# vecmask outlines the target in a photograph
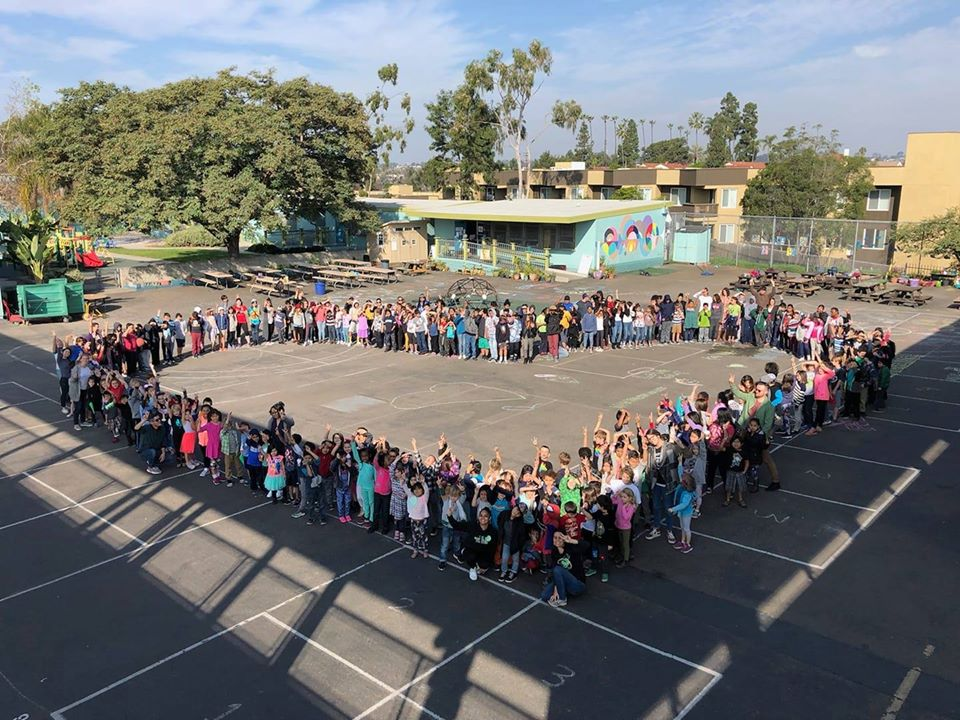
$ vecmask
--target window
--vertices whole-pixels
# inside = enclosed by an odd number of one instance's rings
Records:
[[[861,248],[865,249],[882,249],[885,247],[886,233],[886,229],[864,228],[862,234]]]
[[[687,189],[684,187],[675,187],[670,189],[670,200],[672,205],[682,205],[686,203],[687,199]]]
[[[584,198],[584,194],[582,186],[574,186],[570,189],[571,195],[571,199],[580,200]]]
[[[575,228],[575,224],[563,224],[555,226],[556,234],[555,239],[556,245],[556,249],[561,250],[574,250],[576,245]]]
[[[539,199],[550,199],[551,195],[551,188],[547,187],[541,187],[539,190]]]
[[[891,206],[891,200],[892,194],[890,189],[875,189],[868,194],[867,203],[867,211],[889,211]]]
[[[721,207],[727,209],[736,207],[738,203],[737,190],[733,188],[726,188],[722,190],[721,197]]]
[[[514,187],[509,188],[507,193],[508,199],[514,200],[518,198],[519,194],[518,188]]]
[[[606,200],[611,199],[615,188],[609,187],[600,187],[600,199]]]
[[[719,227],[719,243],[726,244],[734,243],[736,239],[736,224],[721,224]]]
[[[652,189],[648,187],[642,188],[637,188],[637,196],[639,200],[648,201],[652,199]]]
[[[485,186],[485,192],[484,197],[485,201],[495,201],[495,187],[491,186]]]

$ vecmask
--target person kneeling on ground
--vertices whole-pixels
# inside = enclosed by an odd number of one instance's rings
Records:
[[[151,474],[161,474],[160,464],[164,461],[164,446],[167,433],[164,427],[161,415],[157,412],[153,412],[144,417],[134,428],[140,432],[140,451],[147,465],[146,471]]]
[[[486,572],[494,563],[494,557],[496,548],[497,532],[491,522],[491,513],[488,507],[483,508],[479,511],[475,522],[467,520],[457,520],[454,516],[455,508],[451,505],[447,512],[448,519],[452,528],[464,532],[464,547],[457,559],[469,567],[470,580],[476,581],[480,573]]]
[[[554,533],[553,538],[553,568],[542,593],[540,599],[547,602],[553,607],[564,607],[567,603],[568,596],[576,596],[582,594],[586,588],[582,550],[578,541],[562,533]]]

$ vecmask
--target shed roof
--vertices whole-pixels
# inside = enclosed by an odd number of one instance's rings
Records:
[[[466,220],[496,222],[522,222],[567,224],[633,213],[659,210],[670,205],[668,201],[585,200],[563,199],[529,199],[492,201],[460,200],[415,200],[362,198],[366,203],[382,208],[398,209],[412,216],[440,219]]]

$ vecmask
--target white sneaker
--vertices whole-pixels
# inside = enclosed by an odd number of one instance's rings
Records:
[[[163,471],[158,467],[150,466],[146,468],[146,470],[149,474],[155,475],[159,475]]]
[[[74,424],[74,426],[73,426],[75,431],[79,431],[81,430],[81,426],[78,424]]]
[[[62,407],[61,410],[62,414],[67,415],[69,415],[71,411],[70,410],[70,409],[66,407]]]
[[[209,468],[205,468],[200,472],[200,477],[204,477],[208,476],[210,472]]]
[[[471,581],[476,581],[478,578],[478,574],[477,570],[474,566],[473,568],[471,568],[469,572],[469,576]]]

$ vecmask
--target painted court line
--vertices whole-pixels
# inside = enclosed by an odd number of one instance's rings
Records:
[[[817,570],[822,570],[823,566],[789,557],[723,538],[698,531],[692,531],[692,535],[702,537],[733,546],[752,552],[768,556],[805,567]]]
[[[15,592],[0,599],[0,604],[16,598],[58,583],[123,558],[127,558],[151,548],[168,542],[182,536],[206,527],[271,504],[271,500],[259,504],[216,519],[157,540],[148,542],[142,547],[116,555],[61,576],[26,589]]]
[[[953,429],[937,426],[922,424],[882,417],[877,417],[875,414],[870,417],[869,422],[876,421],[891,423],[925,429],[933,430],[941,432],[956,433],[960,432],[960,429]]]
[[[144,483],[140,485],[115,491],[102,495],[96,496],[80,502],[75,502],[71,505],[59,508],[0,526],[1,531],[43,518],[58,514],[77,508],[81,508],[85,505],[110,498],[119,495],[135,492],[141,489],[198,472],[197,470],[193,470],[171,476],[160,478]]]
[[[873,464],[905,470],[916,470],[913,467],[869,459],[826,451],[818,450],[805,446],[794,446],[788,449],[793,449],[802,452],[807,452],[829,456],[844,459]],[[787,443],[783,443],[780,447],[784,447]]]
[[[129,532],[90,509],[78,503],[58,489],[38,479],[29,473],[24,472],[23,476],[37,483],[50,491],[55,493],[74,505],[77,508],[81,510],[125,536],[131,540],[139,544],[142,548],[147,546],[147,543],[135,535]]]
[[[59,401],[49,396],[43,394],[34,390],[33,389],[15,381],[7,381],[6,385],[7,384],[12,384],[17,386],[26,391],[31,393],[36,396],[40,399],[55,403],[59,406]]]
[[[132,673],[78,700],[51,713],[51,717],[55,720],[63,720],[65,713],[155,669],[166,663],[189,653],[260,618],[265,616],[280,607],[298,598],[322,588],[334,582],[350,575],[403,549],[403,547],[398,547],[339,575],[309,590],[300,593],[265,611],[256,614],[244,620],[240,621]],[[268,502],[254,507],[259,507],[272,503]]]
[[[958,384],[956,380],[951,380],[944,378],[940,378],[921,375],[917,375],[906,373],[899,373],[896,377],[906,377],[931,381],[944,382],[948,382],[952,384]]]
[[[364,670],[358,666],[276,618],[268,613],[264,613],[262,617],[289,633],[353,671],[379,687],[391,693],[396,692],[394,688]],[[410,704],[434,720],[444,720],[443,718],[402,693],[395,696]]]
[[[37,425],[28,426],[9,431],[0,432],[0,437],[11,435],[16,435],[26,431],[43,428],[47,428],[51,426],[68,422],[72,422],[72,418],[67,417],[59,420],[54,420],[49,422],[36,424]]]
[[[915,400],[953,406],[960,406],[960,402],[954,402],[916,396],[912,396],[893,394],[889,394],[888,396],[897,398]]]
[[[427,678],[486,639],[505,627],[532,609],[541,604],[539,600],[535,600],[455,652],[436,665],[425,671],[404,685],[395,690],[363,712],[353,718],[355,720],[361,720],[423,680]]]
[[[0,407],[0,412],[24,405],[40,402],[46,400],[50,400],[47,398],[33,398],[35,399],[15,403],[11,403],[1,406]]]
[[[83,456],[79,456],[56,462],[37,466],[31,468],[27,471],[16,472],[5,476],[0,476],[0,480],[18,477],[28,472],[39,472],[51,468],[74,462],[81,461],[104,455],[111,454],[131,449],[133,448],[132,447],[120,447],[105,451],[100,451]]]
[[[785,489],[781,487],[778,491],[785,494],[793,495],[816,501],[837,505],[868,512],[878,512],[875,508],[858,505],[830,499],[822,497]],[[765,488],[769,485],[761,485]]]
[[[904,491],[909,487],[920,474],[920,470],[915,468],[906,468],[912,471],[908,477],[894,490],[887,496],[874,513],[869,516],[842,544],[833,555],[832,555],[825,561],[820,569],[825,570],[844,552],[846,551],[859,535],[861,533],[872,525],[875,520],[885,511],[894,500],[901,496]]]

